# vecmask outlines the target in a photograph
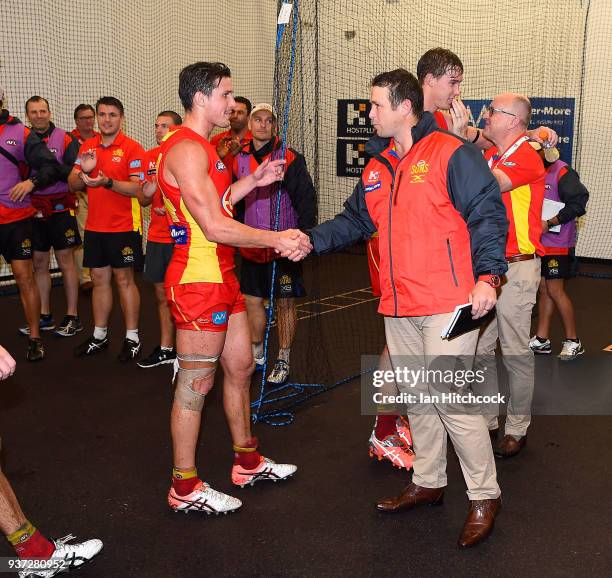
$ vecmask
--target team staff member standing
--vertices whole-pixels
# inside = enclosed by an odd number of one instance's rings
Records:
[[[284,153],[285,165],[285,176],[280,186],[274,183],[253,189],[244,199],[244,223],[248,226],[269,231],[296,228],[303,230],[312,228],[316,225],[317,205],[316,193],[303,155],[287,147]],[[284,258],[277,258],[276,263],[276,272],[274,293],[276,301],[276,320],[279,336],[279,349],[278,358],[268,378],[268,382],[279,385],[287,381],[290,369],[290,350],[295,336],[297,321],[295,298],[305,296],[301,263],[296,263]],[[266,323],[264,300],[270,296],[272,284],[272,263],[277,256],[271,251],[255,249],[242,249],[243,258],[241,266],[240,283],[241,291],[245,296],[255,362],[260,366],[264,363],[263,341]],[[276,136],[276,117],[271,104],[259,103],[252,111],[249,125],[253,140],[235,158],[233,172],[237,179],[250,175],[266,160],[281,158],[283,144]],[[278,228],[274,229],[277,209],[279,214]]]
[[[227,168],[231,171],[234,163],[234,158],[249,141],[252,136],[249,127],[249,120],[252,109],[252,104],[247,98],[239,96],[234,98],[235,102],[234,108],[230,116],[230,128],[212,137],[210,141],[216,148],[217,153],[224,163]]]
[[[51,278],[49,269],[51,247],[61,270],[66,301],[66,315],[56,331],[57,335],[68,337],[73,336],[82,329],[77,310],[78,300],[78,276],[74,258],[74,249],[82,243],[75,215],[76,201],[74,193],[70,193],[66,182],[78,155],[79,145],[77,138],[51,123],[51,114],[48,101],[40,96],[32,96],[26,103],[26,115],[38,137],[46,143],[48,148],[58,161],[61,178],[53,185],[33,192],[31,196],[32,203],[37,211],[33,223],[33,260],[35,277],[40,295],[41,303],[41,329],[50,330],[56,328],[50,309]],[[20,331],[27,334],[30,330],[27,326]]]
[[[439,130],[431,114],[423,111],[423,93],[415,77],[404,69],[398,69],[376,76],[372,82],[370,118],[379,138],[370,140],[368,148],[372,156],[352,196],[346,201],[343,213],[313,229],[311,236],[316,253],[336,251],[379,232],[381,292],[379,312],[384,315],[387,346],[392,360],[400,356],[414,356],[427,364],[432,357],[473,355],[479,332],[473,331],[449,341],[439,337],[456,305],[471,301],[473,316],[481,317],[494,306],[496,299],[495,286],[506,269],[504,250],[507,222],[498,186],[477,148],[455,136]],[[412,481],[400,496],[382,500],[376,507],[383,512],[407,511],[419,505],[442,503],[446,482],[447,433],[451,437],[467,484],[470,509],[459,539],[460,547],[475,546],[492,531],[501,501],[494,460],[486,423],[482,415],[449,411],[438,403],[414,408],[408,411],[415,453]],[[427,384],[417,383],[418,390],[427,393]]]
[[[0,253],[11,267],[19,292],[27,323],[31,329],[26,357],[30,362],[44,359],[45,352],[40,336],[40,297],[32,269],[32,218],[36,211],[32,205],[30,195],[34,190],[52,185],[59,177],[58,162],[38,136],[2,107],[4,92],[0,86]],[[31,169],[36,170],[36,174],[26,177]]]
[[[80,146],[86,140],[92,138],[98,134],[94,129],[95,123],[95,109],[89,104],[80,103],[74,110],[74,118],[76,127],[70,132],[77,138]],[[83,245],[74,250],[81,293],[88,294],[92,291],[93,286],[89,269],[83,267]],[[78,206],[76,215],[79,229],[79,233],[82,239],[84,235],[85,223],[87,219],[88,207],[88,200],[86,190],[81,191],[77,191]]]
[[[137,363],[140,368],[150,368],[169,363],[173,363],[176,356],[174,345],[174,324],[165,293],[164,282],[165,274],[172,255],[174,244],[171,236],[161,192],[157,186],[156,173],[157,160],[159,155],[161,142],[166,134],[182,124],[181,116],[173,111],[162,111],[157,117],[155,123],[155,136],[158,146],[148,151],[145,166],[147,184],[143,188],[143,196],[139,198],[142,206],[151,206],[150,217],[147,239],[144,275],[154,286],[158,307],[158,312],[160,324],[160,345],[156,346],[151,354]]]
[[[483,150],[490,148],[493,143],[483,136],[482,130],[468,124],[469,114],[467,109],[460,99],[460,86],[463,81],[464,67],[459,57],[450,50],[438,47],[427,51],[422,55],[417,64],[417,77],[423,91],[424,110],[432,113],[438,126],[474,143]],[[405,426],[396,414],[379,414],[370,439],[370,449],[380,458],[387,459],[399,465],[408,461],[410,447],[406,444]],[[541,142],[541,132],[549,143],[556,144],[558,136],[550,127],[540,127],[526,132],[531,138]],[[368,243],[368,253],[371,275],[376,274],[378,257],[378,238],[374,237]],[[372,285],[375,290],[378,283],[373,279]]]
[[[566,204],[557,214],[542,224],[543,235],[541,239],[545,255],[542,259],[541,279],[539,289],[537,333],[530,341],[530,348],[537,354],[550,354],[552,350],[551,344],[548,338],[552,316],[556,305],[560,313],[566,335],[559,358],[564,361],[570,361],[584,353],[584,349],[577,335],[574,308],[571,299],[565,290],[565,280],[573,276],[575,267],[576,219],[585,214],[589,193],[580,180],[578,173],[563,161],[558,159],[551,163],[545,159],[545,150],[537,143],[531,143],[542,159],[546,169],[545,198]],[[549,229],[558,225],[562,226],[558,232],[550,232]]]
[[[224,407],[233,442],[234,460],[231,476],[234,484],[243,486],[262,480],[277,480],[287,478],[297,470],[292,464],[277,464],[259,454],[257,439],[251,436],[249,390],[253,364],[245,305],[234,271],[234,246],[270,247],[287,257],[298,258],[311,249],[307,236],[296,230],[280,232],[257,230],[235,221],[233,205],[254,188],[282,179],[282,161],[265,161],[254,173],[232,185],[230,174],[207,139],[215,126],[226,127],[234,102],[229,68],[220,63],[199,62],[183,68],[179,77],[179,95],[186,112],[183,127],[168,136],[162,144],[157,176],[175,241],[173,256],[166,275],[168,298],[177,328],[176,388],[171,417],[174,466],[168,501],[172,509],[213,513],[233,511],[241,506],[240,500],[214,490],[199,478],[195,465],[196,451],[205,397],[213,386],[217,362],[221,361],[224,375],[223,392]]]
[[[95,327],[92,335],[74,350],[76,356],[92,355],[108,347],[108,322],[113,302],[111,281],[113,277],[117,286],[126,329],[126,336],[118,359],[124,362],[135,358],[140,352],[138,329],[140,302],[139,290],[134,280],[134,270],[142,267],[142,222],[140,206],[137,199],[144,176],[145,152],[141,145],[123,134],[121,129],[124,118],[124,107],[117,98],[107,96],[99,99],[96,104],[97,121],[100,134],[84,142],[68,183],[72,191],[87,190],[89,205],[84,241],[85,246],[84,265],[90,268],[94,285],[92,300]]]
[[[507,237],[505,254],[508,265],[506,280],[499,293],[496,316],[483,330],[478,341],[477,354],[487,356],[488,364],[493,363],[498,338],[508,373],[510,396],[508,403],[504,437],[495,445],[495,455],[502,458],[517,455],[525,445],[534,386],[535,368],[533,354],[529,346],[532,309],[535,305],[541,270],[540,256],[544,254],[540,238],[542,231],[541,218],[544,193],[545,168],[537,153],[529,143],[529,137],[526,132],[531,116],[531,105],[529,99],[519,94],[505,93],[495,97],[485,113],[483,135],[495,144],[484,154],[499,185],[510,225]],[[494,385],[497,379],[497,372],[489,366],[487,375]],[[493,432],[498,428],[495,416],[489,423],[489,429]]]

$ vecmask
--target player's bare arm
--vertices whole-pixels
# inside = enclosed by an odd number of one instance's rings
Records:
[[[169,151],[164,167],[164,179],[171,185],[177,185],[187,208],[202,230],[207,238],[211,241],[239,247],[272,247],[283,256],[288,256],[296,252],[307,252],[310,245],[308,237],[299,231],[291,230],[277,232],[254,229],[222,215],[218,196],[214,184],[208,174],[208,156],[202,147],[196,142],[182,141]]]

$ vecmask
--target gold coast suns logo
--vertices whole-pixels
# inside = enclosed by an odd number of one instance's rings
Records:
[[[411,173],[411,183],[425,183],[425,176],[429,170],[429,166],[425,160],[420,160],[415,164],[411,165],[410,171]]]
[[[221,199],[222,208],[226,213],[229,217],[233,217],[233,207],[231,201],[231,187],[228,187]]]
[[[134,253],[133,249],[129,246],[125,246],[121,251],[123,258],[124,263],[130,263],[134,262]]]
[[[119,163],[122,159],[124,155],[124,151],[120,148],[113,150],[112,153],[112,162]]]

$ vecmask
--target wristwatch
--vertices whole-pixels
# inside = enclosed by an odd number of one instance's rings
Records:
[[[499,288],[501,285],[501,277],[496,274],[487,274],[483,275],[479,275],[478,280],[484,282],[488,284],[494,288]]]
[[[112,189],[113,183],[113,179],[109,177],[105,185],[105,188],[110,189]]]

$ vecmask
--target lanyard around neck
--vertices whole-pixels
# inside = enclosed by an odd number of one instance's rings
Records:
[[[501,163],[508,159],[525,141],[529,140],[529,136],[525,135],[520,138],[509,148],[505,152],[501,157],[496,158],[496,155],[493,155],[488,161],[489,168],[492,170],[498,166]]]

